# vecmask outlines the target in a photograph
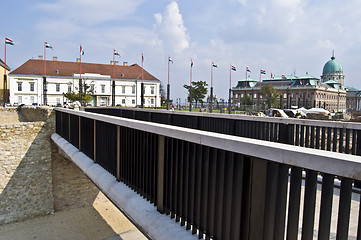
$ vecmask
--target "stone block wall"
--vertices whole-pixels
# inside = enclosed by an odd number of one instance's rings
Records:
[[[52,166],[51,155],[50,136],[54,131],[55,119],[54,114],[51,114],[51,109],[46,109],[48,118],[44,121],[40,122],[27,122],[0,124],[0,220],[0,224],[8,223],[54,212],[53,206],[52,181]],[[39,118],[46,116],[40,114]],[[43,114],[46,110],[40,110]],[[34,119],[38,118],[36,117],[34,113]]]

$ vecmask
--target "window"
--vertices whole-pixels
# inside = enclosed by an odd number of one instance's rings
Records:
[[[253,98],[257,98],[257,94],[255,93]]]
[[[132,94],[135,94],[135,86],[132,86]]]
[[[154,94],[154,87],[151,87],[151,94]]]
[[[244,96],[243,92],[241,95],[241,98],[245,97]]]
[[[238,98],[238,94],[235,94],[235,98],[237,99]]]
[[[18,82],[18,91],[22,91],[22,82]],[[20,103],[20,102],[19,101],[19,103]]]
[[[34,83],[30,83],[30,91],[33,92],[34,92]]]
[[[70,85],[68,85],[68,92],[71,92],[72,88],[71,90],[72,86]]]
[[[151,99],[151,104],[154,104],[154,99]]]
[[[56,98],[57,105],[58,104],[60,104],[60,98]]]
[[[122,99],[122,104],[125,104],[125,99]]]
[[[22,96],[18,96],[18,103],[21,104],[22,102]]]
[[[105,93],[105,85],[101,85],[101,93]]]
[[[92,89],[90,89],[93,94],[94,94],[94,85],[91,85],[90,88]]]
[[[122,93],[125,94],[125,86],[122,86]]]
[[[60,92],[60,84],[56,84],[56,92]]]
[[[135,104],[135,99],[132,99],[132,104]]]
[[[34,102],[35,98],[34,96],[30,96],[30,101],[32,105],[35,101]]]

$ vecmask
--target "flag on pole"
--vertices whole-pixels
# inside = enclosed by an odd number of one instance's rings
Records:
[[[246,71],[249,72],[251,72],[249,68],[247,67],[246,66]]]
[[[9,38],[5,38],[5,43],[10,45],[14,45],[14,42],[10,39]]]
[[[194,64],[192,58],[191,60],[191,65],[189,66],[193,67]]]
[[[212,61],[212,66],[216,68],[218,68],[218,65],[213,62]]]
[[[81,45],[80,46],[80,55],[84,55],[84,51]]]
[[[168,57],[169,63],[170,61],[173,65],[173,59],[170,57]]]
[[[302,85],[303,84],[301,80],[300,81],[300,85]]]
[[[273,78],[273,73],[271,73],[271,78]]]
[[[114,55],[119,56],[120,58],[120,54],[114,49]]]
[[[284,75],[282,75],[282,79],[286,79],[288,78]]]
[[[266,74],[266,71],[264,70],[260,70],[261,75],[262,74]]]
[[[142,62],[144,62],[144,57],[142,52]]]
[[[236,71],[236,67],[232,65],[231,66],[231,70]]]
[[[53,48],[49,43],[45,42],[45,47],[48,48],[52,49],[53,51]]]
[[[307,82],[306,85],[309,85],[311,83]]]

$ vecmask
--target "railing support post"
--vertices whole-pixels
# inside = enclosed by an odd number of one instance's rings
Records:
[[[93,130],[93,152],[94,155],[93,159],[95,164],[96,162],[96,121],[94,118],[93,125],[94,123],[93,127],[94,125]]]
[[[78,123],[79,129],[79,133],[78,131],[79,135],[78,142],[78,148],[80,152],[81,150],[81,128],[82,130],[81,125],[81,117],[80,115],[78,119],[79,121],[79,125]]]
[[[164,188],[164,159],[165,141],[165,137],[163,136],[158,136],[158,167],[157,172],[158,170],[157,189],[157,210],[161,213],[163,214],[164,212],[164,207],[163,203],[164,193],[163,194]]]
[[[117,181],[120,181],[120,126],[117,126],[117,143],[116,141],[117,147],[117,154],[116,171],[116,177]]]
[[[71,114],[68,114],[68,141],[70,144],[71,140],[71,119],[70,121]]]

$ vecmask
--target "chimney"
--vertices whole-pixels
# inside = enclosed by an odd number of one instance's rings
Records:
[[[76,62],[79,63],[80,62],[80,58],[76,58]]]
[[[113,65],[113,61],[110,61],[110,65]]]
[[[123,66],[128,66],[128,62],[123,62]]]
[[[43,56],[41,55],[39,55],[38,58],[38,60],[43,60]]]
[[[57,61],[58,60],[57,56],[53,56],[53,61]]]
[[[115,61],[115,65],[119,65],[119,61]]]

